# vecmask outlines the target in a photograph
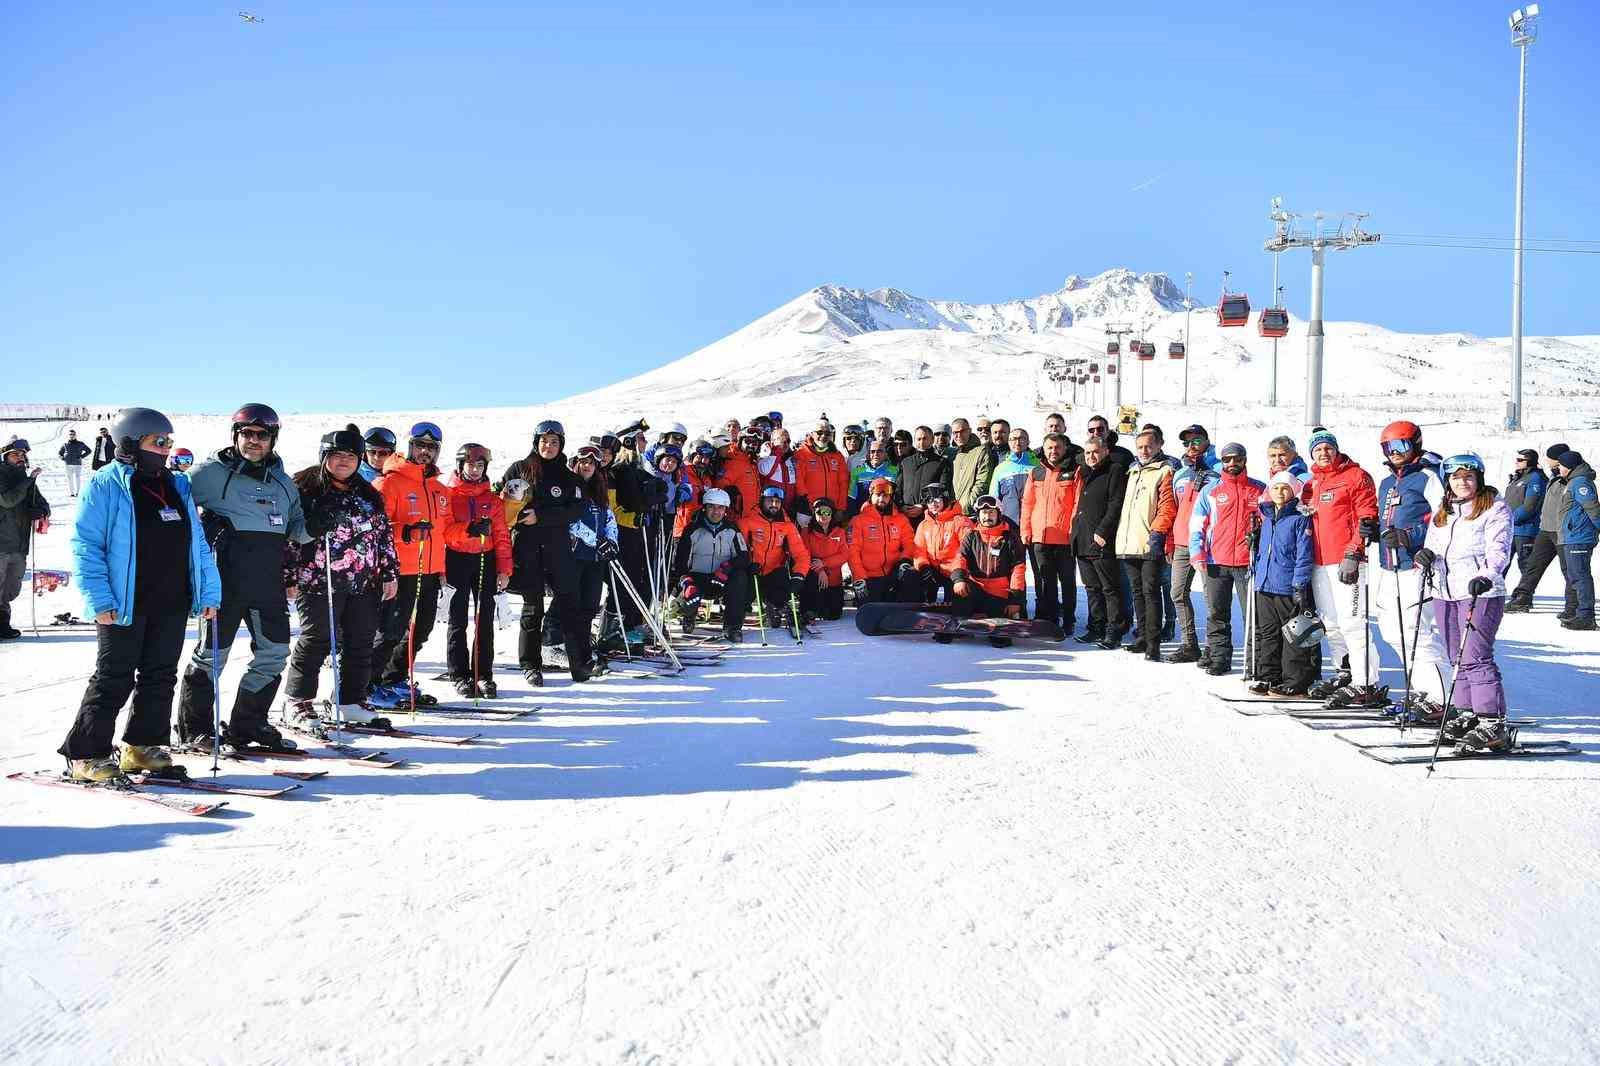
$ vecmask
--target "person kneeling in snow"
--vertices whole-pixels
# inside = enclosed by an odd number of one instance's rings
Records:
[[[951,578],[952,603],[957,613],[963,615],[978,614],[1016,619],[1022,618],[1026,594],[1026,554],[1016,527],[1001,514],[999,502],[994,496],[985,494],[975,501],[977,525],[968,525],[960,536],[958,557]],[[1011,638],[996,636],[990,642],[996,646],[1010,646]]]
[[[831,498],[824,496],[809,501],[811,521],[801,537],[812,558],[800,596],[802,615],[808,625],[813,618],[836,620],[842,617],[844,602],[844,566],[849,562],[851,549],[846,528],[836,522],[836,506]]]
[[[757,602],[766,613],[766,625],[776,629],[787,628],[786,622],[790,596],[797,597],[803,588],[804,575],[810,571],[811,558],[795,524],[785,515],[785,499],[781,490],[774,485],[763,488],[758,513],[743,518],[740,525],[748,545],[755,576]]]
[[[707,488],[702,495],[700,509],[678,542],[673,562],[672,575],[683,611],[682,628],[686,634],[694,631],[703,597],[720,598],[723,605],[723,635],[732,642],[742,642],[742,626],[750,595],[749,579],[750,555],[744,535],[728,515],[731,499],[725,489]]]

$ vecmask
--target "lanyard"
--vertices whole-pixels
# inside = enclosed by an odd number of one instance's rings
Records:
[[[165,497],[165,493],[164,484],[158,479],[157,483],[160,488],[159,493],[150,489],[148,485],[140,483],[139,487],[150,496],[158,500],[163,509],[171,509]]]

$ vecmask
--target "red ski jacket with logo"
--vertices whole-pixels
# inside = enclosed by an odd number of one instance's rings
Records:
[[[1237,475],[1222,473],[1218,480],[1202,491],[1196,501],[1190,520],[1190,542],[1191,564],[1197,567],[1212,563],[1223,566],[1242,567],[1250,565],[1250,555],[1247,537],[1256,520],[1257,508],[1265,492],[1264,484],[1242,472]]]
[[[1315,565],[1322,566],[1340,563],[1347,555],[1365,559],[1364,545],[1358,532],[1361,518],[1377,518],[1377,500],[1374,480],[1369,473],[1341,452],[1330,467],[1324,468],[1313,466],[1300,502],[1312,510],[1314,557]]]

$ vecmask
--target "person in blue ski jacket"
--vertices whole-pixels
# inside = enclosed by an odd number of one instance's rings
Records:
[[[1512,517],[1513,555],[1521,574],[1526,570],[1527,561],[1539,532],[1542,504],[1549,481],[1538,465],[1538,453],[1532,449],[1524,449],[1519,452],[1502,498]]]
[[[612,563],[619,557],[619,529],[616,517],[609,504],[609,486],[601,452],[595,445],[585,445],[578,448],[571,461],[571,468],[582,486],[582,511],[569,525],[572,553],[577,565],[577,594],[581,628],[588,633],[600,609]],[[593,673],[606,672],[605,633],[603,624],[599,643],[591,645]],[[611,620],[614,624],[618,617],[612,612]]]
[[[162,747],[170,742],[173,695],[189,616],[214,619],[222,599],[221,578],[196,509],[187,475],[166,470],[173,429],[164,414],[144,407],[123,410],[114,428],[115,460],[95,473],[81,496],[71,544],[76,575],[87,613],[97,622],[96,670],[89,681],[71,730],[60,748],[73,779],[88,782],[112,780],[125,770],[160,771],[173,765]],[[112,741],[118,714],[131,695],[132,703],[120,759],[113,755]]]
[[[1284,638],[1283,627],[1298,614],[1314,614],[1311,580],[1314,564],[1313,524],[1310,511],[1298,505],[1303,481],[1285,469],[1270,476],[1266,498],[1257,506],[1260,524],[1254,557],[1255,591],[1255,634],[1254,679],[1249,690],[1256,695],[1304,696],[1320,671],[1320,648],[1300,648]]]
[[[1039,461],[1029,447],[1029,436],[1026,430],[1019,427],[1010,430],[1008,440],[1010,451],[997,465],[993,471],[987,491],[999,501],[1001,511],[1013,524],[1020,527],[1022,499],[1028,478],[1033,468],[1039,465]]]
[[[391,430],[381,426],[373,426],[364,436],[364,452],[362,461],[358,469],[359,476],[370,483],[383,475],[384,465],[393,454],[397,443],[397,438]]]
[[[1415,564],[1414,553],[1423,546],[1428,522],[1445,498],[1439,457],[1423,450],[1421,429],[1413,422],[1402,420],[1390,423],[1380,435],[1380,445],[1389,471],[1378,487],[1376,528],[1371,530],[1378,543],[1379,581],[1371,596],[1378,611],[1378,631],[1407,669],[1410,706],[1405,710],[1421,724],[1436,724],[1442,716],[1446,690],[1444,671],[1446,659],[1430,607],[1424,606],[1424,590],[1431,582],[1432,572]]]
[[[1557,536],[1558,547],[1565,566],[1566,579],[1572,594],[1568,601],[1576,605],[1573,617],[1562,620],[1561,626],[1574,630],[1592,630],[1596,628],[1594,586],[1591,567],[1593,550],[1600,539],[1600,500],[1597,496],[1595,471],[1578,452],[1568,450],[1556,462],[1565,485],[1568,502]]]

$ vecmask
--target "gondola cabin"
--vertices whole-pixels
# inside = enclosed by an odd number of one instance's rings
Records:
[[[1251,308],[1247,295],[1239,293],[1225,295],[1219,303],[1217,312],[1220,327],[1243,327],[1247,324]]]

